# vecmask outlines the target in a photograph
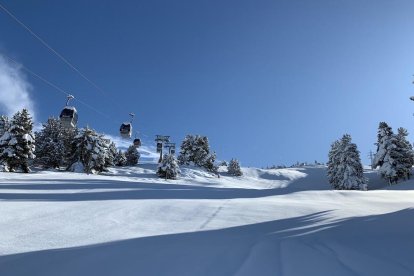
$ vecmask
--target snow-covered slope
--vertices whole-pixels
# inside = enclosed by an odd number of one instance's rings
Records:
[[[229,177],[222,170],[220,178],[205,171],[189,167],[182,168],[182,177],[177,180],[158,179],[155,175],[156,165],[146,164],[137,167],[114,169],[106,175],[91,175],[63,172],[38,172],[27,174],[0,173],[0,275],[259,275],[414,275],[414,181],[402,183],[388,189],[374,172],[366,172],[372,190],[367,192],[355,191],[331,191],[326,179],[324,167],[295,168],[271,170],[244,168],[242,177]]]

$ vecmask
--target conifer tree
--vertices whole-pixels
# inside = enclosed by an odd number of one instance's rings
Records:
[[[47,122],[43,124],[42,130],[36,133],[36,147],[35,154],[36,156],[35,163],[44,167],[45,168],[58,168],[64,164],[65,153],[64,136],[64,129],[61,125],[59,120],[55,118],[49,118]]]
[[[29,160],[34,159],[35,141],[34,135],[32,131],[33,126],[32,119],[27,109],[23,109],[22,111],[19,111],[14,115],[8,128],[0,139],[0,158],[4,164],[5,170],[12,171],[19,169],[26,173],[30,172],[29,164]]]
[[[174,155],[172,154],[165,154],[162,161],[158,166],[158,170],[157,173],[159,177],[169,179],[176,179],[180,171],[178,163]]]
[[[210,148],[208,139],[206,136],[194,135],[187,135],[181,144],[181,148],[180,153],[178,157],[178,161],[180,165],[193,165],[206,168],[209,171],[213,172],[217,172],[217,166],[214,164],[216,156],[215,153],[210,153]]]
[[[329,156],[327,166],[327,172],[328,180],[334,188],[339,186],[338,171],[338,167],[340,163],[340,159],[341,151],[340,146],[341,148],[341,144],[340,140],[337,140],[332,143],[330,153],[329,151]]]
[[[72,144],[70,155],[70,159],[71,161],[68,170],[74,171],[81,166],[85,173],[93,173],[105,171],[109,165],[107,161],[108,147],[108,140],[104,139],[103,135],[98,134],[93,130],[87,127],[88,128],[81,129],[78,135],[74,137]]]
[[[127,159],[125,155],[125,151],[124,153],[123,151],[119,150],[115,158],[114,162],[116,166],[126,166],[127,164]]]
[[[340,140],[333,143],[329,154],[328,171],[328,178],[334,189],[345,190],[367,190],[366,180],[363,174],[363,169],[356,143],[352,143],[351,135],[345,134]]]
[[[408,135],[408,131],[404,128],[400,127],[396,136],[396,141],[397,149],[396,147],[397,156],[396,154],[397,168],[397,177],[400,179],[409,179],[412,173],[411,172],[412,167],[414,164],[414,154],[412,145],[408,142],[406,138]]]
[[[127,160],[126,163],[127,166],[133,166],[137,165],[140,157],[140,154],[135,146],[131,145],[127,150],[125,154]]]
[[[386,179],[390,185],[398,180],[398,176],[397,172],[400,167],[398,164],[399,153],[398,152],[397,139],[393,132],[391,127],[385,122],[380,122],[378,130],[377,151],[373,160],[373,168],[379,167],[379,172],[382,178]]]
[[[237,159],[231,159],[228,165],[228,173],[231,175],[238,176],[242,176],[242,173],[239,162]]]
[[[7,116],[3,115],[1,115],[0,118],[0,137],[6,132],[9,126],[9,120]]]

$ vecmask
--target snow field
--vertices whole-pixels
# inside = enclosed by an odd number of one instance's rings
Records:
[[[414,275],[414,269],[414,210],[414,182],[404,182],[390,188],[384,186],[375,173],[365,173],[377,190],[367,191],[332,191],[327,183],[325,167],[316,167],[267,170],[244,168],[242,177],[228,177],[222,167],[220,179],[205,171],[183,166],[181,179],[166,181],[155,176],[156,165],[145,164],[134,168],[114,169],[106,175],[91,175],[53,171],[24,174],[0,173],[0,275],[391,275]]]

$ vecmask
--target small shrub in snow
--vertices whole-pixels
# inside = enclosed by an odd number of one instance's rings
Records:
[[[129,166],[133,166],[137,165],[140,157],[140,154],[135,146],[131,145],[127,150],[125,154],[126,158],[126,165]]]
[[[158,169],[157,173],[159,177],[169,179],[176,179],[180,171],[178,163],[174,155],[172,154],[166,154],[163,159],[161,163],[158,165]]]
[[[328,179],[334,189],[343,190],[367,190],[367,181],[363,175],[363,169],[358,150],[356,144],[351,142],[351,135],[346,134],[339,140],[334,142],[329,153],[328,170],[327,168]]]
[[[0,139],[0,159],[3,166],[3,170],[13,172],[19,169],[26,173],[30,172],[29,164],[29,160],[34,159],[35,142],[34,135],[32,132],[33,125],[32,120],[27,110],[25,109],[16,113],[13,117],[9,126]]]
[[[228,165],[228,173],[231,175],[238,176],[242,176],[242,173],[239,162],[237,159],[231,159]]]
[[[223,166],[227,167],[228,165],[226,161],[225,160],[221,162],[219,166]]]

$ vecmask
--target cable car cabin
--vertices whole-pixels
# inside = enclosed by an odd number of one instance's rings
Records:
[[[77,124],[78,118],[78,116],[76,108],[71,106],[66,106],[61,112],[60,116],[60,121],[63,127],[68,128],[75,128]]]
[[[160,153],[162,150],[162,143],[157,143],[157,150],[156,148],[157,153]]]
[[[130,138],[132,133],[132,124],[127,122],[126,122],[122,124],[120,128],[120,134],[122,138]]]
[[[137,147],[137,148],[141,146],[141,140],[139,138],[135,138],[133,141],[133,146]]]

